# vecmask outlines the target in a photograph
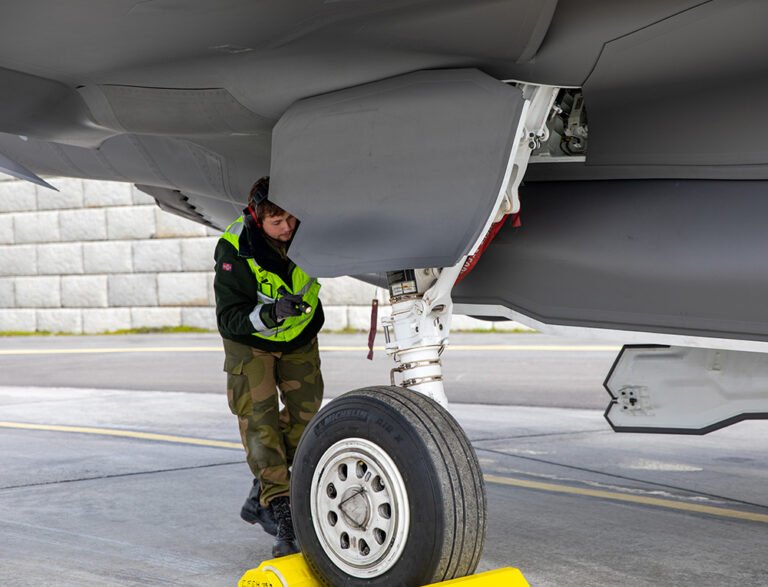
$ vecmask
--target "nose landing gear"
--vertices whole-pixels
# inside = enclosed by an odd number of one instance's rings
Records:
[[[486,499],[483,478],[474,449],[455,419],[448,412],[442,377],[441,354],[448,340],[453,306],[450,294],[466,258],[454,266],[441,269],[411,269],[387,273],[393,314],[383,321],[387,351],[397,363],[391,374],[392,386],[363,388],[340,396],[323,409],[307,427],[295,455],[291,489],[295,528],[306,562],[327,586],[364,584],[369,587],[415,587],[473,574],[481,555],[486,525]],[[518,142],[510,155],[506,175],[495,207],[470,254],[475,252],[494,221],[520,208],[516,193],[531,152],[540,137],[546,138],[546,120],[558,88],[525,86],[521,90],[526,100],[518,130]]]
[[[457,422],[443,407],[431,398],[395,387],[373,387],[353,391],[335,399],[310,423],[297,450],[291,487],[294,523],[304,557],[322,582],[329,586],[352,585],[351,578],[372,587],[419,586],[473,573],[482,553],[486,519],[486,500],[483,480],[476,454]]]

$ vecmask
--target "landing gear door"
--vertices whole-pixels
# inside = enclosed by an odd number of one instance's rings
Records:
[[[313,276],[326,277],[418,267],[443,267],[455,265],[476,243],[498,203],[506,179],[524,105],[522,92],[475,69],[422,71],[299,101],[287,110],[274,129],[271,169],[271,199],[302,221],[290,249],[290,257]]]

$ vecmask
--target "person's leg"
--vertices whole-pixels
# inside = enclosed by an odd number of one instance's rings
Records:
[[[227,373],[228,400],[230,409],[238,418],[241,437],[245,450],[247,462],[255,477],[261,478],[265,469],[272,467],[279,467],[285,463],[285,449],[279,435],[279,420],[275,376],[275,356],[248,346],[224,339],[225,369]],[[264,489],[264,484],[262,479],[262,497]]]
[[[280,414],[280,425],[285,447],[288,466],[292,464],[294,455],[300,439],[307,425],[320,408],[324,390],[318,344],[316,337],[309,343],[293,351],[284,353],[276,363],[277,381],[284,406]]]
[[[295,538],[288,503],[289,497],[289,477],[285,446],[282,433],[280,429],[278,395],[276,387],[276,363],[280,360],[281,354],[264,352],[257,349],[251,349],[252,359],[242,364],[242,374],[247,378],[252,409],[250,414],[244,417],[246,422],[241,427],[249,463],[253,470],[257,471],[261,489],[259,508],[261,512],[268,511],[275,524],[275,541],[272,548],[272,555],[276,557],[285,556],[299,551]]]
[[[247,462],[255,478],[253,485],[241,511],[241,517],[250,524],[259,523],[268,534],[276,535],[277,527],[270,508],[261,501],[262,492],[261,479],[265,461],[269,463],[269,457],[265,458],[264,450],[261,444],[259,429],[260,421],[254,414],[254,408],[252,387],[259,387],[259,378],[267,388],[271,383],[272,396],[275,397],[274,368],[274,357],[268,354],[255,355],[252,347],[224,339],[225,361],[224,369],[227,373],[227,393],[230,410],[238,417],[241,440],[245,449]],[[273,411],[277,410],[276,400]]]
[[[285,446],[280,428],[278,396],[276,387],[275,366],[280,358],[280,353],[270,353],[251,348],[253,359],[243,365],[243,372],[248,380],[252,408],[245,431],[249,463],[253,469],[258,471],[257,476],[261,484],[260,503],[266,507],[276,496],[287,496],[289,492],[289,477]]]
[[[309,344],[290,352],[283,353],[276,362],[276,377],[284,407],[280,414],[279,421],[281,436],[286,450],[287,464],[290,468],[299,441],[306,426],[318,410],[322,401],[323,387],[317,343],[316,339]],[[272,510],[278,526],[275,544],[273,548],[273,556],[282,556],[298,552],[292,520],[289,495],[275,496],[272,502]]]

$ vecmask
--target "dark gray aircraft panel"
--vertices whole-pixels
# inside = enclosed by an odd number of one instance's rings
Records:
[[[275,121],[258,115],[245,108],[226,90],[221,88],[199,89],[177,89],[108,85],[85,87],[80,92],[88,97],[93,115],[101,124],[122,132],[127,132],[176,136],[205,135],[248,134],[271,129]]]
[[[55,143],[43,149],[3,141],[3,154],[34,172],[127,181],[185,192],[189,198],[226,199],[234,210],[242,203],[250,183],[270,166],[269,128],[296,100],[424,69],[476,67],[496,78],[562,85],[580,85],[589,77],[587,98],[590,121],[590,173],[585,177],[703,177],[754,178],[761,132],[745,131],[751,105],[762,102],[763,90],[747,87],[768,77],[756,75],[763,43],[756,33],[766,8],[756,0],[738,2],[691,0],[648,0],[644,2],[525,0],[394,0],[389,3],[231,0],[215,3],[204,1],[73,0],[64,4],[37,0],[6,0],[0,33],[0,132]],[[222,158],[225,192],[211,191],[211,181],[195,183],[193,176],[171,186],[165,179],[185,174],[177,169],[159,170],[169,159],[138,138],[127,141],[114,135],[140,134],[165,136],[171,141],[152,144],[163,149],[179,136]],[[694,168],[657,155],[661,163],[652,166],[637,154],[670,142],[657,152],[691,155],[698,144],[720,145],[707,147],[712,159],[748,157],[724,171],[709,164]],[[682,62],[689,80],[684,101],[661,97],[664,83]],[[171,165],[179,168],[192,163],[181,153]],[[221,227],[231,219],[228,212],[224,218],[208,218]],[[649,30],[667,31],[665,35],[643,37]],[[679,62],[683,54],[695,55],[692,61]],[[708,91],[691,96],[697,84]],[[67,146],[90,147],[91,154]],[[645,38],[635,52],[633,41]],[[672,59],[665,65],[668,46]]]
[[[90,146],[97,146],[100,142],[116,133],[98,126],[92,118],[85,103],[75,90],[61,83],[43,78],[0,67],[0,131],[45,140]]]
[[[766,31],[768,4],[754,1],[716,1],[705,4],[606,44],[593,72],[584,85],[585,102],[588,106],[590,140],[587,158],[588,165],[726,166],[768,164],[768,145],[765,140],[763,111],[768,99],[768,38]]]
[[[492,77],[567,86],[584,84],[590,136],[586,164],[530,165],[526,180],[621,179],[636,178],[767,179],[768,151],[762,144],[765,124],[762,110],[768,96],[763,27],[768,9],[760,0],[647,0],[643,2],[526,0],[393,0],[387,3],[298,1],[113,0],[52,3],[45,0],[5,0],[0,34],[0,154],[34,174],[130,181],[154,190],[165,206],[222,228],[237,215],[252,181],[270,170],[272,125],[295,101],[421,70],[476,68]],[[433,189],[408,202],[419,214],[400,214],[400,223],[392,224],[393,199],[346,200],[347,207],[362,206],[332,233],[346,233],[346,246],[357,258],[340,257],[332,272],[369,272],[406,264],[448,264],[457,258],[472,238],[468,226],[488,211],[484,194],[465,224],[449,224],[443,232],[431,230],[423,241],[403,238],[424,229],[425,209],[444,206],[442,190]],[[296,247],[326,258],[326,272],[333,256],[323,252],[328,236],[304,216]],[[381,227],[365,224],[382,217],[397,238],[384,239]],[[455,117],[445,135],[464,133]],[[327,217],[318,221],[328,229],[335,227]],[[370,254],[372,265],[361,263]]]
[[[301,101],[289,109],[273,130],[270,198],[303,221],[291,246],[291,258],[313,275],[328,277],[365,272],[454,265],[476,241],[499,196],[522,113],[523,100],[521,90],[504,84],[476,70],[445,70],[420,72]]]
[[[558,3],[545,37],[534,58],[527,60],[519,60],[515,63],[494,63],[482,65],[488,73],[504,78],[561,86],[582,86],[592,70],[607,42],[617,39],[708,1],[704,0],[645,0],[641,2],[609,0],[566,0]]]
[[[529,183],[522,191],[522,228],[512,228],[509,224],[500,232],[472,273],[454,289],[454,302],[470,304],[500,304],[545,323],[752,340],[768,340],[768,257],[766,243],[768,208],[768,182],[758,181],[646,181],[560,182]]]
[[[529,0],[391,0],[386,3],[364,2],[322,2],[318,0],[221,0],[152,1],[120,0],[70,0],[64,4],[43,0],[6,0],[3,4],[3,28],[0,37],[0,65],[62,82],[68,85],[118,84],[164,88],[200,88],[225,87],[249,109],[266,116],[278,116],[293,100],[419,69],[476,66],[496,77],[561,85],[581,85],[593,68],[604,44],[705,2],[701,0],[646,0],[642,2]]]
[[[768,164],[760,165],[668,165],[661,164],[647,165],[590,165],[580,161],[571,162],[530,162],[524,179],[529,182],[538,181],[566,181],[640,179],[742,179],[757,180],[768,179]]]
[[[557,4],[557,0],[495,0],[482,2],[450,1],[443,0],[439,3],[411,3],[407,10],[389,11],[379,11],[376,18],[369,18],[361,22],[352,34],[371,46],[396,44],[400,48],[430,52],[463,55],[485,59],[501,59],[516,62],[526,62],[536,54],[547,31]],[[489,23],[505,23],[505,26],[488,27]]]
[[[275,120],[295,100],[413,71],[439,67],[484,66],[494,62],[511,64],[533,58],[546,33],[558,0],[390,0],[386,2],[325,2],[318,0],[222,0],[214,3],[209,0],[102,0],[95,4],[89,0],[70,0],[65,3],[52,3],[46,0],[6,0],[3,4],[3,22],[0,27],[0,66],[62,82],[71,88],[104,84],[180,89],[225,88],[249,110]]]
[[[237,217],[245,202],[245,196],[254,178],[269,173],[271,131],[224,139],[213,137],[194,137],[182,138],[129,134],[118,135],[107,140],[96,150],[0,133],[0,153],[42,175],[125,181],[155,188],[161,193],[180,193],[196,212],[198,221],[222,228]],[[189,217],[189,209],[185,204],[183,216]]]

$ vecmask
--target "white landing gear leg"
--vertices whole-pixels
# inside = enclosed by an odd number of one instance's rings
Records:
[[[391,385],[396,385],[396,374],[400,374],[401,379],[400,386],[420,393],[434,400],[442,406],[447,408],[447,399],[444,391],[442,377],[441,355],[448,341],[452,314],[451,290],[461,269],[460,265],[442,271],[432,269],[410,270],[387,273],[392,305],[392,315],[382,320],[386,341],[386,350],[399,365],[391,370]]]

